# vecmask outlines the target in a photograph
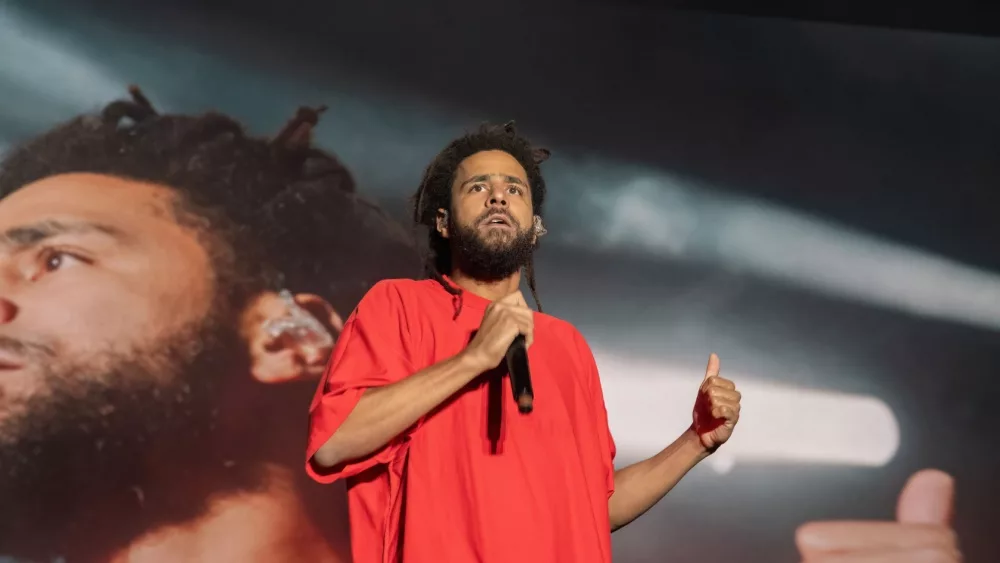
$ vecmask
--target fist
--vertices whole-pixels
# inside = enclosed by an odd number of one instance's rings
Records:
[[[699,438],[702,444],[709,452],[713,452],[730,438],[739,419],[741,395],[733,382],[719,376],[720,368],[720,360],[716,354],[711,354],[705,376],[699,391],[694,407],[692,428]]]
[[[514,338],[519,335],[524,335],[526,348],[533,344],[533,310],[528,307],[521,292],[517,291],[490,304],[487,308],[478,330],[465,352],[483,372],[500,364]]]
[[[805,524],[797,530],[796,541],[803,563],[958,563],[963,559],[958,548],[956,535],[949,526],[953,508],[954,486],[953,479],[945,473],[934,470],[923,470],[910,477],[899,498],[896,522],[858,521],[816,522]]]

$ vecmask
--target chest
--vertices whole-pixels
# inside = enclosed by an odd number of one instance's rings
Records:
[[[571,343],[564,340],[558,333],[536,323],[535,342],[528,351],[529,368],[535,399],[533,412],[526,414],[519,413],[514,399],[505,363],[480,375],[424,420],[422,431],[425,439],[434,442],[445,440],[454,447],[476,450],[489,455],[501,454],[512,447],[534,444],[543,449],[557,442],[564,442],[587,427],[590,419],[587,383],[583,366]],[[474,336],[479,322],[455,323],[432,329],[425,337],[422,347],[426,354],[421,363],[428,366],[455,355],[465,348]]]

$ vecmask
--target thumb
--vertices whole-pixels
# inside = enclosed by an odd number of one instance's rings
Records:
[[[897,504],[897,519],[900,523],[942,525],[949,525],[952,517],[954,501],[954,479],[948,474],[938,470],[926,469],[913,474],[904,487]]]
[[[720,372],[720,360],[718,356],[713,352],[710,356],[706,370],[705,379],[706,380],[712,377],[717,377]]]

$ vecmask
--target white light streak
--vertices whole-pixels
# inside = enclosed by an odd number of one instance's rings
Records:
[[[900,441],[899,425],[891,409],[882,401],[874,397],[844,394],[765,383],[739,374],[726,376],[737,383],[743,396],[741,418],[731,440],[709,458],[710,465],[721,473],[727,472],[735,465],[759,463],[796,463],[875,467],[884,466],[896,455]],[[595,352],[601,375],[610,424],[622,461],[641,459],[655,454],[690,426],[692,409],[702,377],[695,371],[688,372],[658,364],[631,360],[605,353]]]
[[[21,14],[8,3],[0,1],[0,77],[0,91],[4,96],[6,109],[17,108],[6,116],[30,125],[50,126],[54,119],[66,119],[76,112],[91,110],[123,95],[125,85],[123,80],[83,53],[79,44],[70,37],[56,30],[40,25]]]
[[[547,183],[574,186],[573,201],[554,195],[550,210],[564,206],[577,217],[587,217],[587,221],[578,220],[566,231],[553,233],[564,242],[589,248],[633,251],[655,258],[709,263],[829,295],[923,316],[1000,330],[1000,275],[778,206],[747,198],[723,194],[697,183],[637,166],[626,166],[597,158],[553,163]]]

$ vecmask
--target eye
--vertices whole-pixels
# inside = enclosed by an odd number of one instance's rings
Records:
[[[52,248],[44,248],[39,254],[38,258],[40,266],[44,273],[51,273],[74,265],[86,263],[85,259],[73,253],[63,250]]]
[[[477,191],[481,191],[486,189],[486,185],[484,184],[474,184],[470,189],[470,191],[477,192]]]
[[[508,187],[508,193],[509,193],[513,195],[520,195],[523,193],[521,187],[517,185],[511,185],[509,186]]]

